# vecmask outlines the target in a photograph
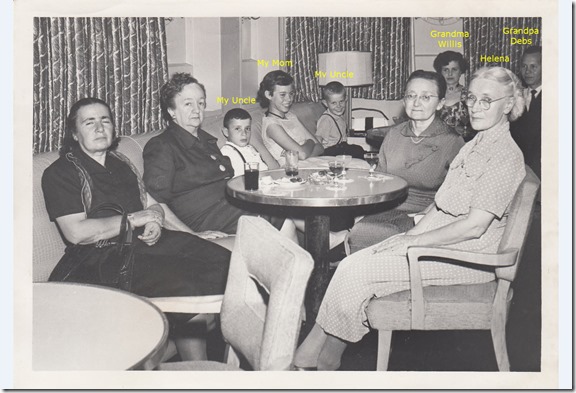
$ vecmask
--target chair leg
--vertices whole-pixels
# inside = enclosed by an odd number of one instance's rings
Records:
[[[500,322],[493,324],[491,331],[492,339],[497,362],[499,371],[510,371],[510,367],[508,355],[507,351],[505,329],[505,322]]]
[[[378,330],[378,343],[377,366],[377,371],[388,371],[388,364],[389,360],[391,343],[392,331]]]
[[[236,367],[240,368],[240,360],[237,354],[230,344],[226,343],[225,351],[224,355],[224,359],[227,364],[236,366]]]

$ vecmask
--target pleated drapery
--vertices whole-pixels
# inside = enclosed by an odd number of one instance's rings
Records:
[[[336,51],[368,51],[372,53],[372,63],[374,84],[366,87],[352,87],[351,92],[352,97],[385,100],[396,100],[402,97],[405,82],[409,75],[410,37],[410,18],[309,17],[286,17],[285,25],[286,60],[290,60],[293,64],[286,69],[295,78],[296,101],[318,101],[320,97],[318,78],[314,76],[318,68],[318,54]]]
[[[110,103],[119,135],[127,135],[160,129],[163,125],[160,114],[159,89],[168,77],[164,18],[34,18],[34,31],[33,54],[34,63],[33,116],[34,137],[33,142],[34,153],[57,150],[63,137],[65,120],[71,105],[79,99],[90,96],[99,98]]]
[[[503,18],[475,17],[473,18],[463,18],[463,30],[469,32],[471,38],[463,40],[464,57],[469,61],[471,72],[468,77],[472,74],[474,70],[484,66],[501,66],[509,69],[517,75],[520,75],[521,62],[521,57],[524,50],[530,46],[541,45],[542,39],[542,19],[539,17],[505,17]],[[484,54],[487,55],[504,56],[508,56],[511,62],[491,63],[480,62],[480,56]],[[527,35],[523,34],[505,34],[504,28],[527,29],[538,29],[538,34]],[[531,40],[532,44],[524,44],[512,43],[512,38]]]

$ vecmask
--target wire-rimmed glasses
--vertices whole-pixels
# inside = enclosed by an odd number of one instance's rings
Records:
[[[483,111],[484,110],[489,110],[491,106],[491,103],[501,100],[505,98],[509,98],[511,96],[504,96],[496,99],[486,98],[479,99],[475,96],[471,94],[466,97],[465,101],[464,101],[467,107],[472,108],[475,104],[477,101]]]
[[[436,95],[431,95],[427,94],[419,96],[416,94],[410,93],[403,96],[406,101],[414,101],[419,98],[421,102],[426,103],[430,102],[431,99],[435,97],[439,97]]]

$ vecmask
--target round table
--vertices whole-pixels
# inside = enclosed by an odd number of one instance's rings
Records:
[[[244,176],[239,176],[230,180],[227,185],[227,191],[230,196],[240,200],[257,204],[278,206],[299,207],[305,208],[306,219],[305,248],[309,251],[315,262],[315,267],[307,290],[306,303],[308,315],[307,320],[313,322],[330,278],[328,257],[330,219],[325,208],[335,208],[345,206],[357,206],[374,204],[399,199],[407,194],[408,184],[404,179],[393,175],[375,172],[382,180],[367,180],[368,170],[348,169],[346,177],[354,181],[344,184],[345,188],[340,190],[329,190],[326,185],[316,185],[309,181],[301,185],[290,186],[284,187],[280,185],[272,186],[260,186],[259,191],[245,191],[244,186]],[[285,176],[284,168],[260,172],[260,180],[269,175],[274,181]],[[309,169],[300,169],[298,176],[307,180],[311,174],[328,168],[311,168]]]
[[[114,289],[91,285],[71,283],[33,283],[33,370],[108,370],[153,369],[158,365],[167,346],[168,323],[163,313],[155,306],[145,299],[133,294]]]

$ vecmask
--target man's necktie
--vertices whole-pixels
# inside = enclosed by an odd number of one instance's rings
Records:
[[[531,98],[530,103],[529,110],[533,107],[533,103],[535,102],[537,90],[533,89],[531,91]]]

